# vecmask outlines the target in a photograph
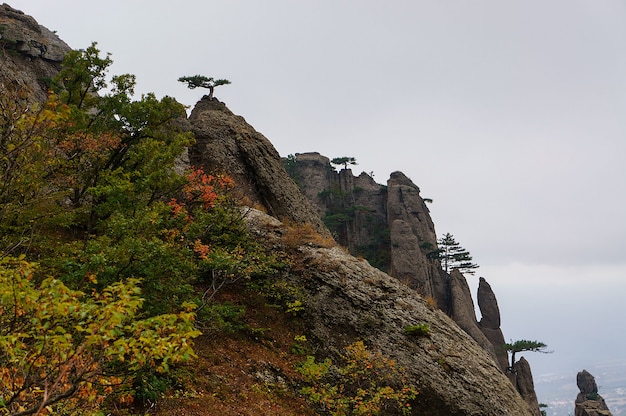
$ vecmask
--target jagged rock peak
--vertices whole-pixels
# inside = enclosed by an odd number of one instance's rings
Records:
[[[505,340],[500,326],[501,322],[500,313],[496,297],[489,283],[482,277],[480,277],[477,295],[477,299],[482,318],[478,324],[480,329],[493,346],[497,359],[497,361],[503,371],[506,371],[509,366],[508,354],[504,348]]]
[[[587,370],[583,370],[577,374],[577,385],[580,391],[575,402],[575,416],[612,416],[612,414],[608,408],[603,398],[598,393],[598,387],[594,378]]]
[[[234,179],[247,204],[259,207],[277,218],[291,222],[312,224],[316,230],[326,236],[331,236],[322,222],[317,212],[285,170],[279,154],[269,140],[247,123],[243,117],[234,114],[222,103],[205,95],[192,110],[189,121],[197,142],[189,149],[189,156],[192,166],[202,166],[206,171],[226,173]]]
[[[437,240],[434,224],[430,216],[429,210],[420,194],[420,189],[402,172],[396,171],[391,174],[387,184],[387,220],[390,229],[391,249],[391,274],[425,296],[434,298],[442,309],[447,309],[448,299],[447,277],[441,274],[438,262],[430,257],[429,253],[437,248]]]
[[[55,76],[65,55],[71,48],[55,34],[46,28],[38,24],[35,19],[5,3],[0,6],[0,84],[7,88],[11,87],[25,90],[32,95],[35,100],[42,101],[46,99],[47,93],[47,87],[41,80]]]

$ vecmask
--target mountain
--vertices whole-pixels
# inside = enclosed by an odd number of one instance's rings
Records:
[[[494,348],[466,314],[466,306],[472,301],[464,279],[458,272],[451,280],[456,299],[463,296],[464,304],[451,307],[460,321],[467,319],[468,327],[477,328],[473,335],[482,340],[482,347],[443,312],[428,307],[424,297],[409,286],[337,248],[312,247],[307,245],[298,248],[306,273],[301,276],[292,276],[299,281],[304,281],[308,299],[305,317],[311,335],[328,355],[336,354],[340,347],[360,339],[393,357],[397,363],[407,369],[420,391],[416,401],[432,415],[477,414],[487,415],[516,414],[532,414],[496,362]],[[278,153],[266,151],[267,139],[220,103],[205,97],[193,109],[190,120],[197,141],[190,151],[190,160],[208,169],[218,169],[255,185],[247,188],[253,191],[247,196],[265,211],[275,214],[284,222],[299,221],[299,206],[306,206],[306,217],[316,214],[302,196],[285,197],[285,189],[294,189],[295,184],[282,168],[277,175],[265,174],[281,164]],[[416,188],[403,174],[393,176],[389,192],[398,195],[396,215],[401,218],[410,202],[424,206]],[[412,340],[404,334],[404,328],[419,324],[427,324],[433,335],[424,339]],[[408,223],[413,217],[407,216],[406,221],[400,218],[393,220],[402,233],[412,229]],[[434,230],[429,216],[424,216],[425,227],[434,239]],[[439,274],[433,263],[424,256],[421,260]],[[270,155],[260,159],[246,155]],[[226,152],[206,149],[229,149]]]
[[[143,400],[161,414],[206,414],[209,403],[224,414],[270,414],[257,408],[261,401],[281,410],[273,414],[311,414],[324,411],[326,404],[304,402],[302,393],[307,382],[294,368],[303,365],[346,361],[346,348],[362,345],[375,352],[365,357],[377,357],[403,375],[401,381],[418,389],[417,397],[411,399],[413,415],[539,415],[529,367],[522,362],[514,363],[512,373],[506,355],[502,353],[503,336],[499,328],[500,316],[495,296],[486,281],[481,281],[478,300],[484,318],[478,323],[467,283],[461,272],[446,273],[429,253],[437,247],[436,234],[425,201],[419,196],[419,188],[401,172],[393,173],[386,185],[378,185],[366,174],[355,178],[348,168],[336,173],[323,156],[314,153],[297,156],[295,182],[269,140],[220,102],[205,96],[196,104],[188,120],[178,120],[177,128],[184,128],[196,141],[187,149],[188,159],[180,158],[178,168],[201,167],[208,173],[232,177],[239,211],[256,243],[282,260],[280,271],[267,267],[270,282],[232,279],[233,285],[206,301],[206,293],[218,293],[215,280],[210,283],[193,281],[196,301],[203,307],[210,304],[218,319],[231,319],[219,330],[208,330],[196,340],[197,358],[168,389]],[[45,101],[50,79],[58,74],[63,56],[70,50],[56,35],[37,24],[35,20],[5,4],[0,7],[0,82],[4,96],[10,91],[19,91],[33,102]],[[143,126],[133,130],[131,117],[143,117],[142,111],[129,111],[119,133],[128,135],[128,147],[142,139]],[[231,242],[226,232],[206,246],[199,239],[190,250],[205,260],[209,252]],[[77,238],[96,231],[68,224],[49,241]],[[158,257],[137,266],[143,272],[152,267],[168,269],[169,258]],[[108,234],[124,226],[113,210],[104,214],[94,211],[89,218],[117,219]],[[321,219],[329,209],[339,227],[333,235]],[[76,257],[104,258],[105,243],[98,252],[88,254],[72,244]],[[153,374],[141,385],[167,385],[166,378]],[[165,299],[158,296],[167,282],[160,281],[155,293],[148,293],[165,303],[175,302],[176,296]],[[57,210],[70,210],[72,201],[63,199],[48,205]],[[338,384],[347,370],[334,366],[330,376]],[[133,170],[131,177],[137,185],[151,180]],[[91,203],[99,199],[106,208],[107,197],[86,195],[84,200]],[[115,163],[127,156],[126,147],[120,146]],[[132,254],[119,273],[137,263]],[[121,117],[116,113],[107,122],[119,126]],[[138,232],[158,222],[152,217]],[[162,237],[150,240],[148,246],[163,242]],[[130,166],[134,169],[143,161],[137,157]],[[107,108],[101,113],[86,113],[85,117],[102,116]],[[238,219],[218,224],[226,228]],[[245,258],[245,250],[235,250],[235,254]],[[311,355],[313,361],[304,361],[303,355]],[[287,307],[274,308],[277,301]],[[159,198],[152,194],[148,204]]]

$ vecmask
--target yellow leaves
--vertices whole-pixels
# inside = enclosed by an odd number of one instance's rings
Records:
[[[86,275],[87,280],[93,284],[97,284],[98,283],[97,279],[97,275],[93,273],[87,273],[87,277]]]
[[[395,408],[403,414],[410,414],[411,409],[410,402],[417,394],[417,390],[412,386],[405,385],[403,369],[396,368],[394,361],[377,352],[370,352],[361,340],[345,347],[345,352],[342,356],[345,366],[336,368],[336,373],[341,376],[339,380],[329,376],[332,364],[329,359],[321,363],[316,363],[313,357],[307,357],[306,361],[300,365],[299,370],[308,384],[302,390],[309,400],[319,405],[329,413],[333,415],[353,414],[358,415],[377,415],[382,414],[383,409]]]
[[[194,357],[191,340],[200,334],[193,326],[193,305],[185,304],[182,312],[137,320],[136,315],[142,303],[138,279],[130,279],[110,285],[100,292],[90,295],[70,289],[57,279],[47,278],[37,288],[29,279],[35,265],[20,259],[0,259],[0,304],[21,314],[0,315],[0,394],[4,397],[17,397],[7,407],[11,413],[22,407],[57,406],[53,403],[45,403],[46,397],[54,397],[70,392],[68,400],[79,400],[93,404],[102,402],[123,379],[117,375],[104,373],[103,369],[109,362],[125,363],[127,371],[135,371],[146,366],[153,366],[157,371],[166,372],[171,364],[186,361]]]

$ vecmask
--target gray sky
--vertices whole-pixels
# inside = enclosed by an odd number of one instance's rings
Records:
[[[191,106],[204,94],[175,81],[179,76],[198,74],[230,79],[234,84],[216,89],[216,96],[268,138],[282,155],[315,150],[329,157],[354,156],[359,163],[353,173],[374,172],[375,180],[384,184],[392,171],[401,170],[421,188],[422,196],[434,199],[430,208],[438,233],[451,232],[481,266],[477,274],[487,278],[499,299],[506,339],[541,339],[556,351],[553,355],[528,355],[535,376],[564,371],[574,384],[576,372],[610,358],[625,361],[626,259],[623,248],[626,237],[626,3],[618,0],[525,0],[425,1],[421,0],[201,1],[126,0],[92,1],[11,0],[9,4],[34,17],[76,49],[97,41],[101,50],[113,53],[113,73],[136,73],[139,93],[154,91],[158,96],[170,95]],[[474,287],[478,277],[468,277]]]

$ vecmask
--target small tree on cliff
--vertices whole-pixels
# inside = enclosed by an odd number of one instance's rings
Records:
[[[192,76],[184,76],[179,78],[178,81],[182,82],[187,84],[188,88],[193,89],[200,87],[209,89],[209,99],[213,99],[214,89],[215,87],[223,85],[231,84],[230,80],[224,79],[217,79],[200,75],[196,75]]]
[[[334,165],[339,165],[337,166],[343,165],[345,170],[346,169],[347,169],[349,164],[350,165],[357,165],[356,159],[353,157],[349,157],[343,156],[345,157],[338,157],[331,160],[330,163]]]
[[[512,342],[508,344],[504,344],[503,348],[507,351],[511,353],[511,369],[515,363],[515,356],[517,352],[521,352],[525,351],[545,353],[550,353],[553,351],[546,351],[547,346],[545,343],[537,341],[523,340],[517,340],[519,341]]]
[[[457,268],[461,273],[472,274],[476,272],[473,270],[479,267],[477,264],[473,263],[470,253],[459,244],[450,233],[446,233],[438,241],[439,248],[429,254],[430,257],[441,259],[443,269],[447,273]]]

